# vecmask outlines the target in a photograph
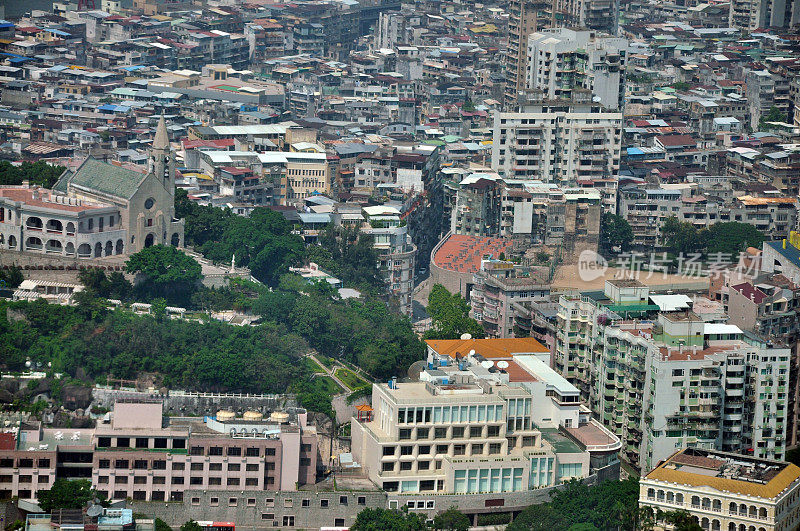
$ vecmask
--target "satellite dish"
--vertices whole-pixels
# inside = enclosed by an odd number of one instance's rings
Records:
[[[95,504],[90,506],[87,510],[87,516],[92,517],[92,518],[100,516],[103,512],[103,507],[100,505]]]
[[[486,369],[487,369],[491,368],[494,364],[495,363],[490,360],[485,360],[481,362],[481,366]]]
[[[497,363],[497,367],[501,369],[505,369],[509,367],[509,363],[506,361],[498,361]]]
[[[427,363],[423,360],[418,360],[411,365],[408,370],[408,376],[410,380],[414,382],[418,382],[420,377],[420,373],[427,368]]]
[[[476,352],[475,351],[474,349],[473,349],[469,351],[469,356],[474,356]]]
[[[461,341],[462,340],[468,340],[472,339],[472,338],[471,334],[467,333],[465,333],[460,336]]]

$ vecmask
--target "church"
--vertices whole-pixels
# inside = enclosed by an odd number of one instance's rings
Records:
[[[0,249],[86,259],[132,254],[146,247],[159,244],[182,247],[184,243],[184,220],[175,219],[175,166],[163,117],[160,118],[152,145],[147,174],[142,172],[88,158],[73,172],[66,170],[51,190],[31,185],[0,187]]]

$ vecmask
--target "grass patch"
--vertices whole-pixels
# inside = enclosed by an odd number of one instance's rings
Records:
[[[340,393],[343,391],[339,385],[329,376],[316,376],[310,380],[313,388],[321,392],[332,396]]]
[[[368,383],[353,372],[346,368],[339,368],[335,371],[335,375],[352,391],[357,389],[368,385]]]
[[[329,369],[333,369],[335,363],[334,359],[317,353],[316,358],[324,365]]]
[[[325,374],[325,371],[322,366],[313,359],[309,357],[305,357],[304,362],[307,368],[312,372]]]

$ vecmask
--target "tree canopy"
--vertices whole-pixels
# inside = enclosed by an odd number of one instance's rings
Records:
[[[773,122],[779,122],[783,123],[787,122],[787,115],[782,112],[777,106],[772,106],[767,114],[761,117],[759,121],[759,130],[764,131],[774,129],[777,127],[771,124]]]
[[[630,225],[625,218],[615,214],[608,213],[604,213],[601,218],[600,233],[600,247],[605,252],[613,252],[615,248],[620,248],[620,251],[627,251],[634,238],[634,234]]]
[[[57,181],[66,168],[62,166],[54,166],[41,161],[35,162],[23,162],[18,166],[14,165],[7,161],[0,161],[0,185],[21,185],[26,180],[33,184],[39,185],[50,189]]]
[[[37,492],[37,498],[40,506],[44,512],[49,513],[56,509],[80,509],[85,507],[96,495],[89,480],[69,480],[61,478],[56,480],[51,488],[47,490],[41,490]]]
[[[432,288],[428,298],[428,304],[427,311],[432,320],[432,328],[426,332],[425,339],[459,339],[462,334],[469,333],[474,338],[485,338],[485,332],[479,323],[469,316],[470,306],[459,294],[451,294],[442,284],[435,284]]]
[[[689,222],[681,222],[675,217],[671,217],[666,220],[661,229],[664,246],[675,254],[681,253],[685,255],[696,253],[707,255],[722,253],[735,261],[739,253],[750,247],[760,248],[765,238],[763,234],[750,224],[738,222],[726,222],[713,224],[707,228],[699,229]]]
[[[437,530],[458,531],[467,531],[471,525],[471,519],[454,507],[451,507],[445,511],[441,512],[434,517],[433,524],[433,528]]]
[[[588,530],[592,529],[605,530],[636,531],[640,530],[638,504],[639,486],[636,478],[631,478],[625,481],[606,481],[595,486],[590,486],[577,480],[570,481],[561,489],[554,490],[551,494],[551,502],[531,506],[522,511],[507,528],[507,531],[524,531],[533,530],[550,531],[558,529]]]
[[[152,282],[160,287],[165,287],[175,284],[192,284],[201,278],[201,266],[196,260],[174,247],[163,245],[156,245],[145,248],[130,256],[126,264],[126,270],[131,273],[140,273],[146,276],[148,282]]]
[[[409,513],[394,509],[372,508],[366,508],[359,512],[355,521],[350,527],[350,531],[384,531],[388,530],[397,531],[418,531],[425,530],[427,527],[422,517],[415,513]]]

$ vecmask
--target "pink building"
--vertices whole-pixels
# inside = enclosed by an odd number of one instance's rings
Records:
[[[110,499],[130,499],[146,501],[183,501],[184,489],[227,489],[239,491],[295,491],[299,485],[315,482],[317,455],[317,439],[315,429],[305,425],[305,412],[296,413],[292,423],[292,415],[278,414],[267,420],[253,414],[247,419],[233,417],[224,419],[172,418],[165,422],[161,401],[147,402],[117,402],[109,422],[99,424],[95,429],[81,430],[42,428],[21,431],[14,450],[0,450],[0,496],[35,501],[37,491],[49,489],[56,478],[89,478],[96,489]]]

